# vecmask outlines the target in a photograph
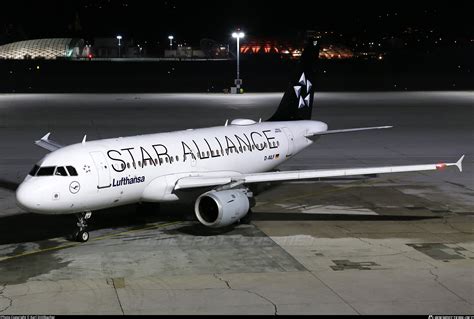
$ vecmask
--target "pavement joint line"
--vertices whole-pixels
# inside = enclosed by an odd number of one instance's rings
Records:
[[[120,307],[120,309],[122,313],[122,315],[125,315],[124,311],[120,298],[118,294],[117,288],[118,288],[116,284],[116,279],[112,278],[112,283],[113,287],[117,300],[118,303]]]
[[[471,305],[472,305],[472,303],[459,295],[455,292],[449,288],[439,280],[439,275],[433,273],[433,269],[439,269],[436,267],[429,269],[429,273],[434,277],[434,281],[449,292],[461,300]]]
[[[313,277],[321,283],[328,289],[333,293],[348,306],[359,315],[361,315],[361,312],[360,312],[356,309],[354,305],[353,305],[345,299],[344,299],[342,295],[337,292],[336,290],[331,287],[314,273],[312,271],[308,270],[307,270],[312,277]]]
[[[67,244],[58,246],[41,249],[26,252],[16,255],[0,258],[0,262],[12,259],[26,256],[45,252],[49,251],[58,250],[74,247],[87,244],[88,243],[81,243],[77,242],[75,243]],[[136,229],[129,230],[121,232],[115,233],[94,238],[89,241],[90,242],[101,240],[112,237],[120,235],[137,231],[147,230],[155,228],[162,228],[168,226],[175,225],[181,223],[181,221],[176,221],[178,222],[173,222],[169,223],[154,225],[147,227]]]

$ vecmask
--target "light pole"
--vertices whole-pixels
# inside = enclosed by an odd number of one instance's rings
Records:
[[[237,93],[240,93],[240,87],[242,83],[241,79],[240,78],[240,39],[244,37],[245,35],[244,33],[239,30],[236,31],[238,32],[233,32],[232,35],[232,37],[237,39],[237,76],[235,80],[235,82],[237,89]]]
[[[122,37],[121,35],[117,35],[116,37],[118,41],[118,54],[120,59],[121,56],[121,41]]]
[[[172,42],[174,38],[174,36],[173,35],[169,35],[168,38],[170,41],[170,50],[172,50]]]

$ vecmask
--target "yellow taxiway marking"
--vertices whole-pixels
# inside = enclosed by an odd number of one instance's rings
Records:
[[[29,251],[19,254],[11,256],[0,258],[0,262],[3,261],[16,258],[35,254],[54,250],[58,250],[87,244],[87,243],[74,242],[76,243],[65,244],[53,247]],[[101,240],[108,238],[114,237],[120,235],[134,232],[138,231],[147,230],[155,228],[162,228],[168,226],[175,225],[181,223],[181,221],[176,221],[178,222],[174,222],[163,224],[154,225],[142,228],[129,230],[110,234],[94,238],[89,241],[90,242]]]

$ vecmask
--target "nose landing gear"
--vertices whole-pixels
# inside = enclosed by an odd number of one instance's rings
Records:
[[[74,237],[76,241],[81,242],[87,242],[89,238],[89,234],[86,230],[87,228],[87,224],[86,220],[90,218],[92,214],[92,212],[87,212],[83,213],[75,214],[78,220],[77,224],[78,228],[79,228]]]

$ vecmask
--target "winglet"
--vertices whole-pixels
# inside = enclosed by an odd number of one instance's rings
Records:
[[[40,140],[35,141],[35,144],[45,149],[50,151],[54,151],[62,147],[64,147],[63,146],[54,141],[50,140],[49,137],[51,133],[52,132],[48,132],[47,134],[43,136]]]
[[[43,136],[40,140],[47,141],[48,140],[51,133],[52,132],[49,132]]]
[[[462,171],[462,162],[465,156],[466,155],[462,155],[460,158],[455,164],[458,168],[460,171],[461,173]]]

